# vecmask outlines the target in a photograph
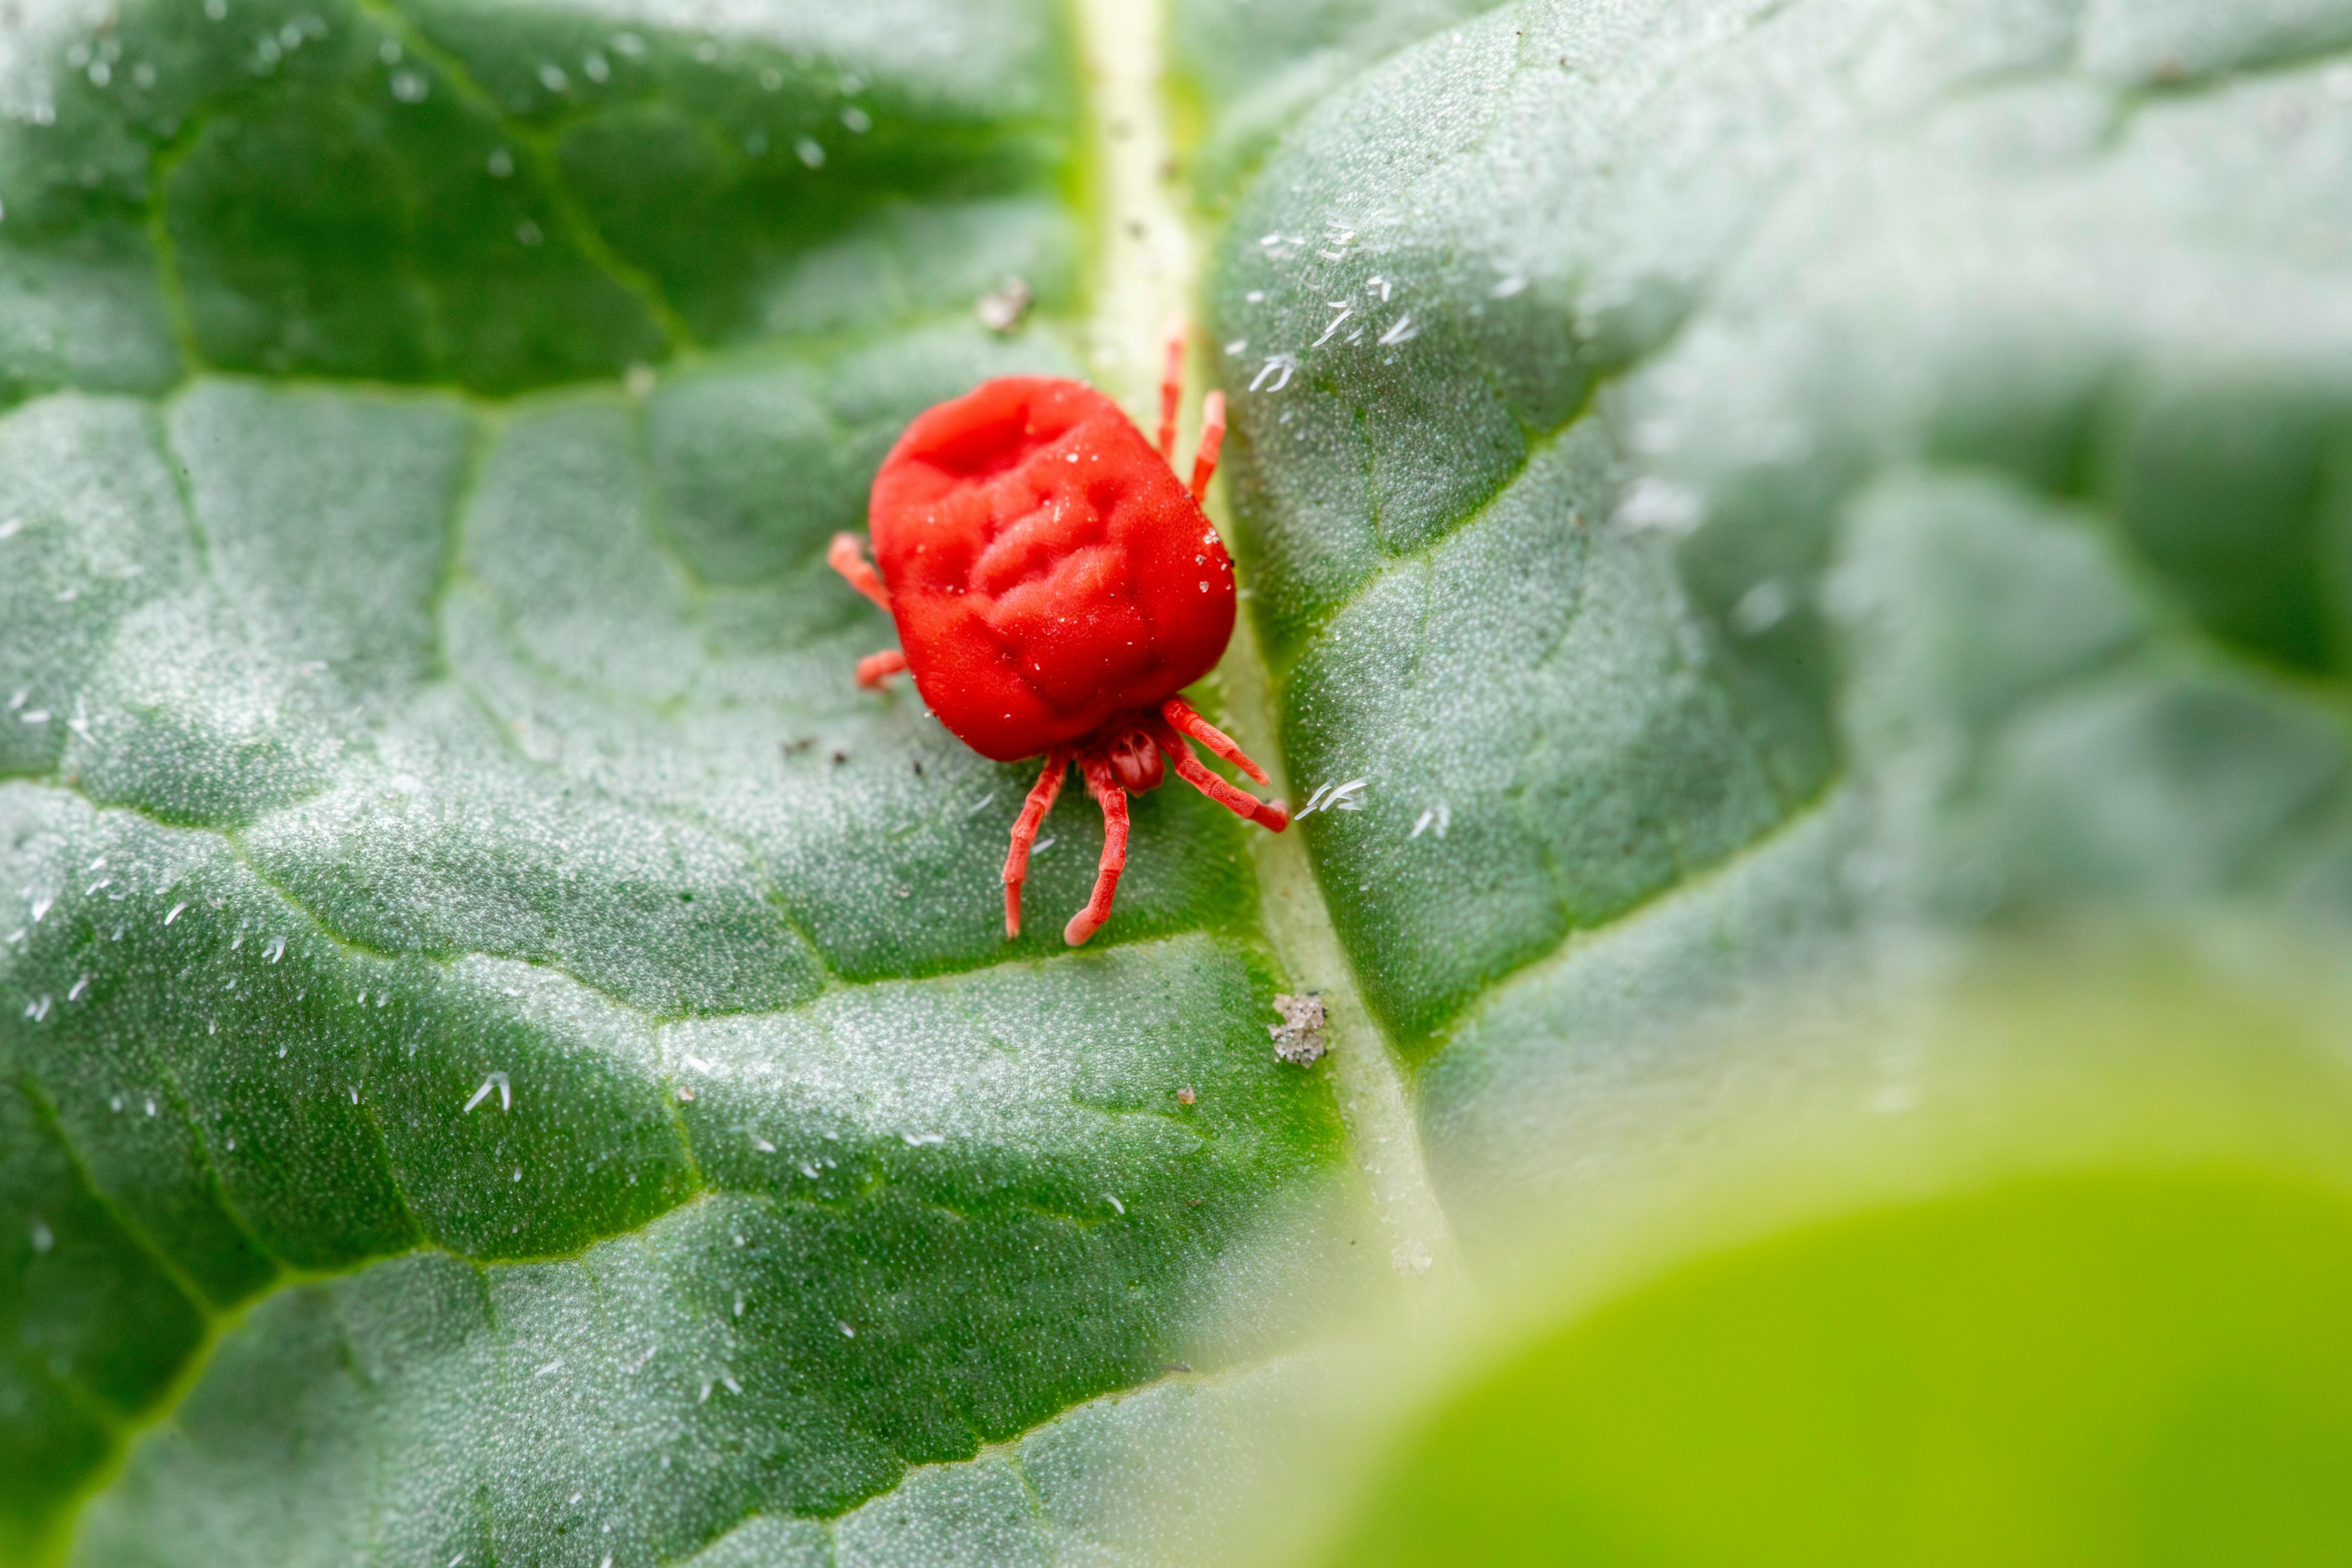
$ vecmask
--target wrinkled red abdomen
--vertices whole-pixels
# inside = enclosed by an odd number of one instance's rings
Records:
[[[1120,710],[1153,707],[1212,669],[1228,644],[1235,614],[1233,563],[1187,488],[1114,402],[1088,386],[1061,378],[998,378],[918,416],[887,456],[872,489],[868,526],[909,670],[924,701],[947,728],[984,756],[1011,762],[1091,734]]]

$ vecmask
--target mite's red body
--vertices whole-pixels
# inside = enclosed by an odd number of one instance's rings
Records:
[[[869,518],[873,545],[908,666],[926,704],[948,729],[988,758],[1009,763],[1092,734],[1115,714],[1156,705],[1212,669],[1231,637],[1234,615],[1234,566],[1196,502],[1118,405],[1095,389],[1064,379],[1002,378],[926,412],[912,423],[885,460],[873,487]]]
[[[1171,470],[1180,344],[1172,342],[1157,451],[1109,398],[1076,381],[1003,377],[919,416],[890,451],[875,479],[868,515],[880,580],[847,534],[834,541],[832,564],[894,616],[903,649],[863,659],[857,679],[870,687],[908,669],[926,704],[946,727],[985,756],[1007,762],[1045,753],[1047,764],[1015,825],[1005,870],[1007,935],[1017,934],[1028,850],[1070,764],[1076,762],[1106,816],[1106,843],[1094,897],[1064,933],[1076,946],[1108,919],[1127,843],[1126,794],[1161,783],[1163,752],[1181,776],[1234,810],[1278,832],[1288,824],[1282,804],[1260,802],[1207,772],[1185,742],[1195,738],[1263,783],[1266,775],[1176,695],[1215,666],[1230,637],[1235,610],[1233,564],[1200,506],[1223,432],[1222,399],[1212,394],[1191,488]]]

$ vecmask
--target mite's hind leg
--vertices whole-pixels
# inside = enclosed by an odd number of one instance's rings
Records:
[[[1118,882],[1124,867],[1129,832],[1127,795],[1117,781],[1107,760],[1090,758],[1081,763],[1089,790],[1101,805],[1105,827],[1105,842],[1098,866],[1097,879],[1088,904],[1071,919],[1065,930],[1066,943],[1074,947],[1085,943],[1109,917]]]
[[[1263,784],[1268,783],[1268,775],[1225,733],[1204,719],[1181,697],[1170,697],[1161,705],[1161,716],[1174,730],[1201,742],[1222,759],[1234,765],[1256,783]]]
[[[889,677],[908,668],[907,658],[902,650],[891,649],[861,658],[856,668],[856,683],[862,689],[878,689],[886,687]]]
[[[1171,317],[1167,325],[1160,396],[1160,406],[1156,444],[1162,459],[1173,467],[1178,415],[1181,397],[1187,325],[1181,317]]]
[[[1217,466],[1219,452],[1226,428],[1224,400],[1222,392],[1211,392],[1204,400],[1202,426],[1190,487],[1191,495],[1197,502],[1203,498]]]
[[[1154,739],[1170,759],[1178,776],[1234,813],[1277,833],[1285,830],[1290,822],[1286,805],[1282,801],[1263,802],[1221,779],[1206,768],[1192,752],[1184,738],[1163,721],[1153,723]]]
[[[887,590],[872,565],[867,563],[858,541],[853,534],[845,531],[836,533],[831,543],[827,557],[828,563],[855,589],[887,613],[891,609]]]
[[[1041,775],[1032,788],[1012,830],[1010,848],[1002,876],[1004,886],[1006,935],[1008,939],[1019,936],[1022,891],[1033,843],[1059,791],[1070,759],[1066,752],[1057,749],[1049,752]]]

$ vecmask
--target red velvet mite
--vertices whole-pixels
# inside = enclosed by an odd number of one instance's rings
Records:
[[[1074,761],[1103,811],[1106,837],[1092,899],[1066,926],[1066,942],[1082,944],[1108,920],[1127,850],[1127,795],[1161,784],[1163,752],[1179,776],[1236,813],[1278,833],[1289,824],[1283,802],[1260,802],[1206,770],[1187,742],[1195,739],[1263,784],[1267,774],[1177,695],[1223,657],[1234,620],[1234,566],[1201,507],[1224,430],[1223,395],[1210,394],[1189,491],[1171,468],[1181,374],[1181,331],[1171,338],[1156,451],[1110,399],[1079,382],[1046,377],[1000,377],[916,417],[886,457],[872,488],[868,520],[879,575],[849,533],[835,536],[828,561],[852,585],[893,616],[903,647],[861,659],[856,681],[875,688],[903,668],[943,725],[984,756],[1007,763],[1045,753],[1044,769],[1013,826],[1003,876],[1007,937],[1019,934],[1021,892],[1031,846]]]

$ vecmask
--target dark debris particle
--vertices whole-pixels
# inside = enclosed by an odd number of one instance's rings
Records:
[[[845,763],[848,759],[848,753],[842,750],[835,750],[831,754],[831,763],[835,765]]]

